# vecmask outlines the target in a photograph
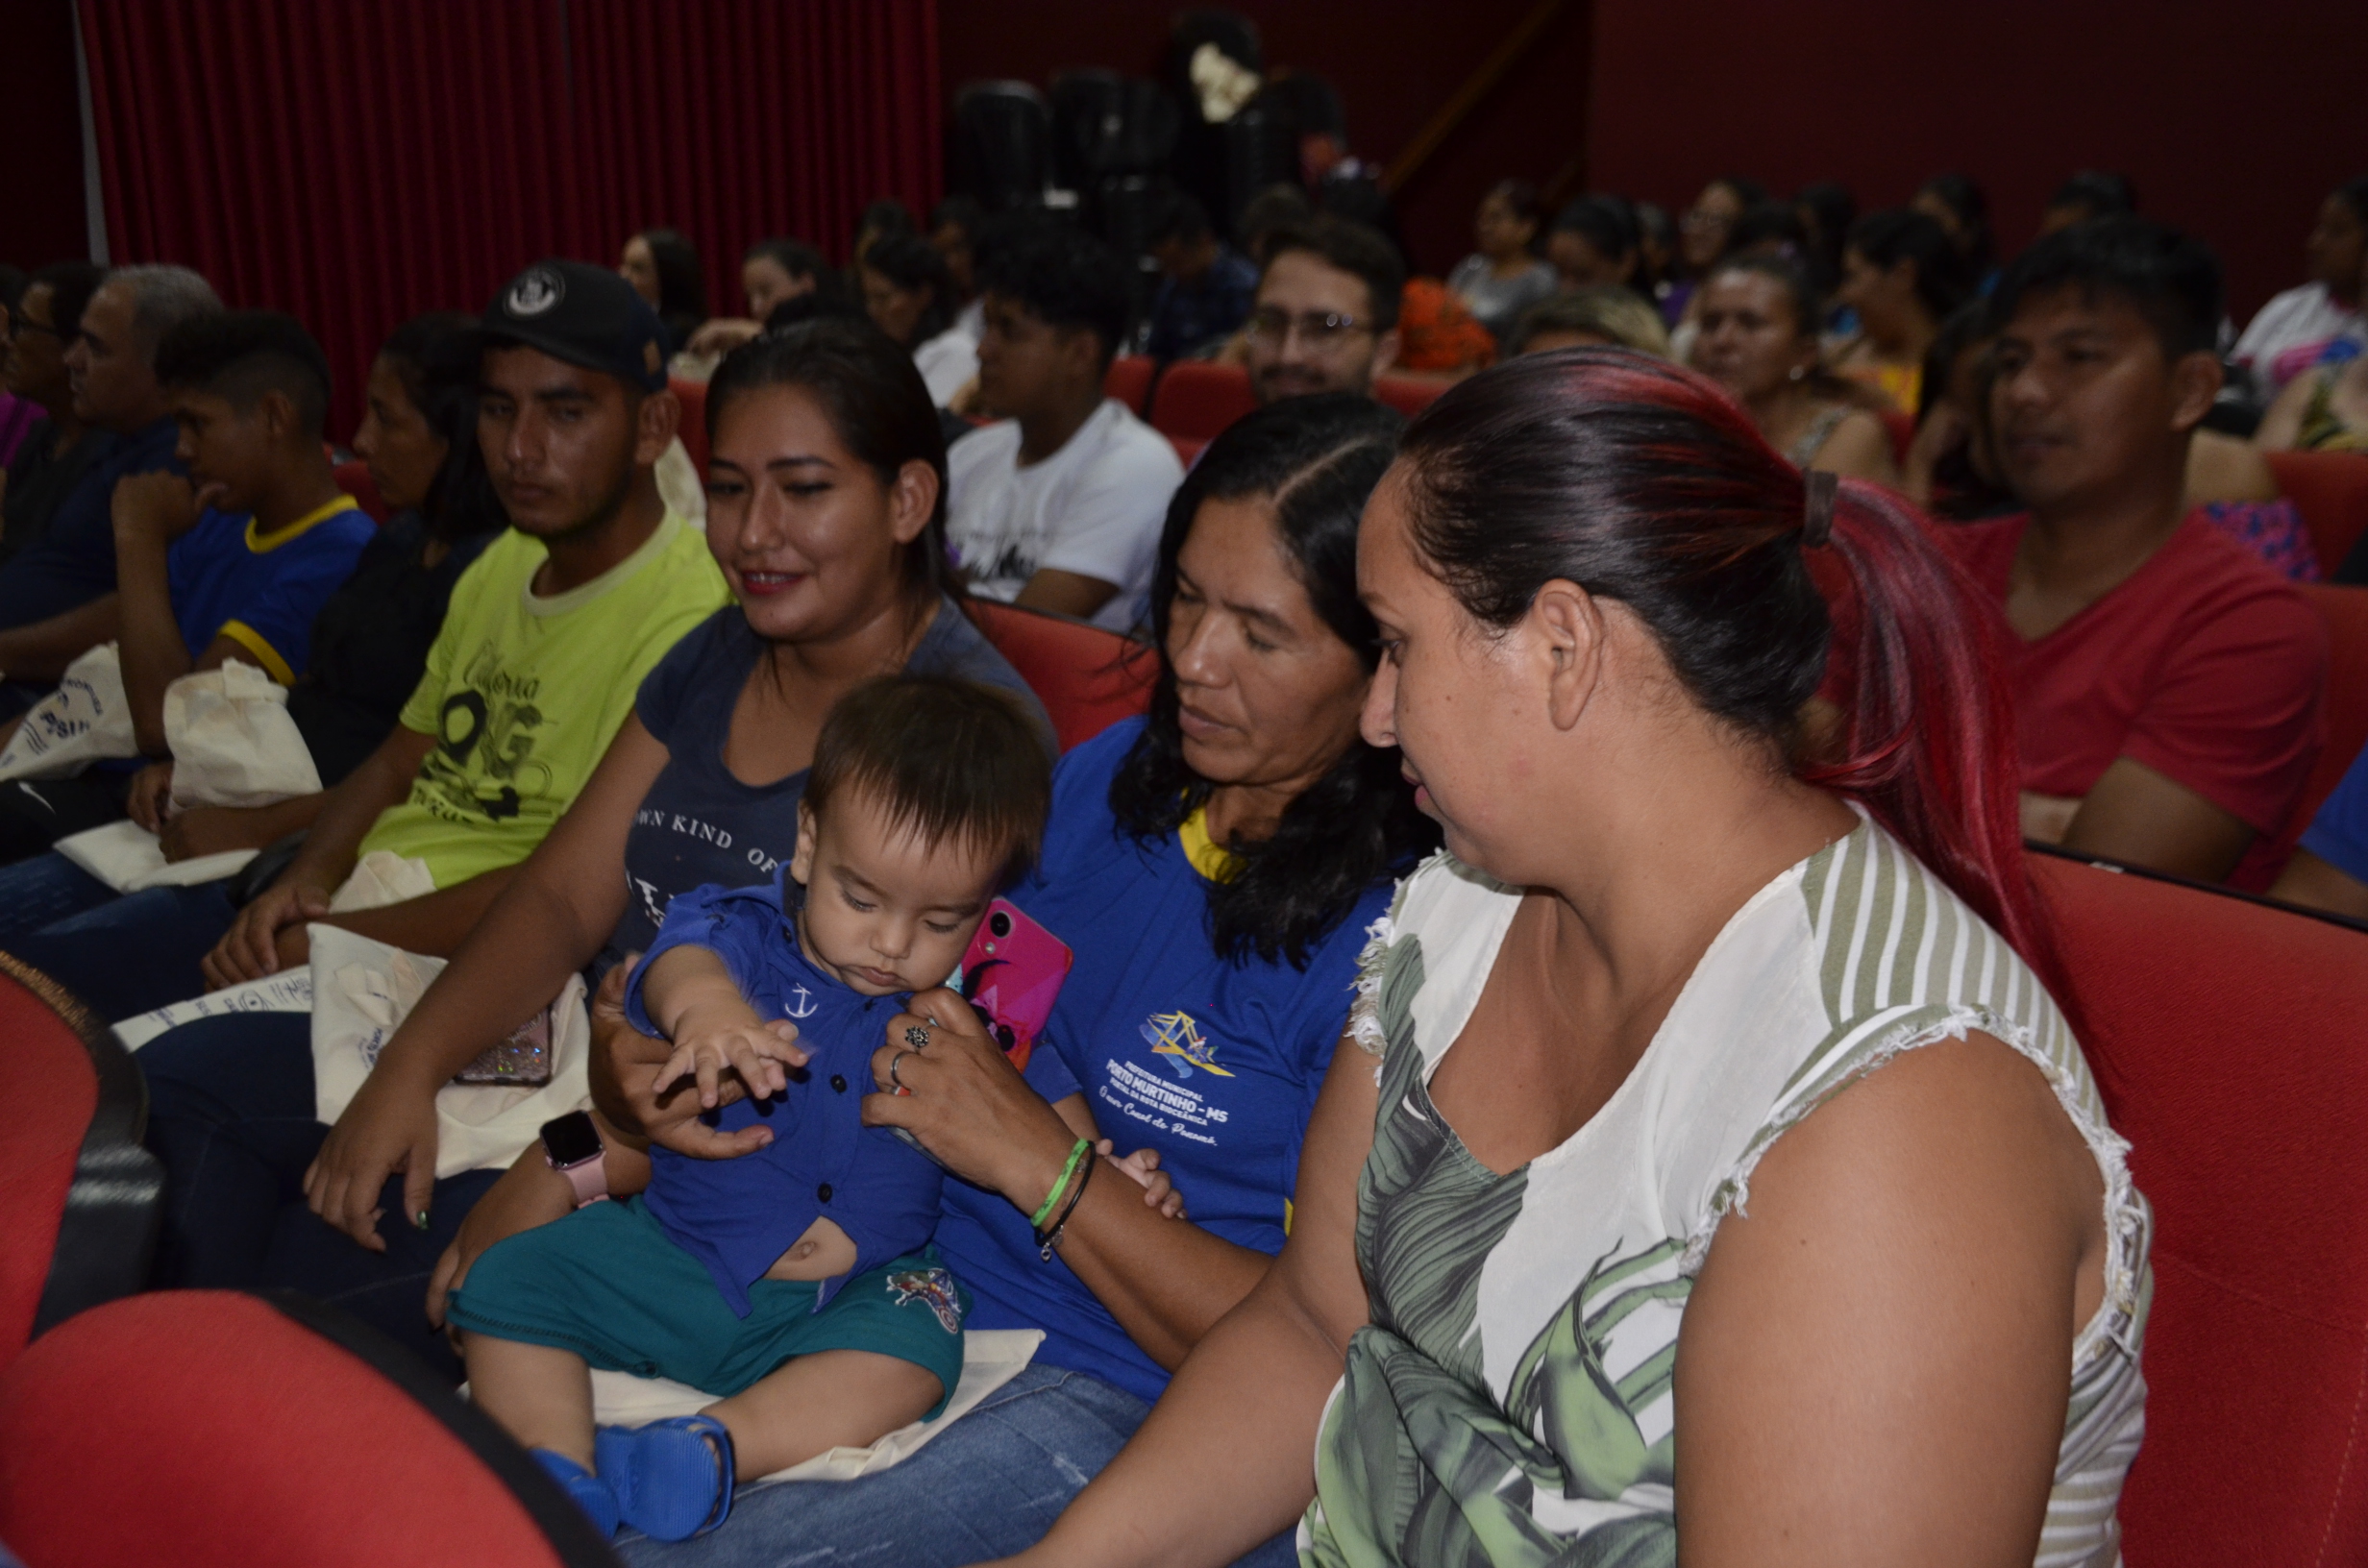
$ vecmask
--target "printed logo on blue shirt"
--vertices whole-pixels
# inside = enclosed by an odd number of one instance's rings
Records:
[[[917,1300],[929,1307],[946,1332],[956,1335],[961,1329],[961,1310],[950,1274],[945,1268],[931,1268],[926,1270],[901,1271],[887,1276],[886,1286],[897,1296],[893,1305],[900,1307]]]
[[[1187,1014],[1179,1011],[1152,1015],[1138,1030],[1156,1054],[1166,1056],[1179,1080],[1189,1079],[1195,1066],[1220,1076],[1230,1077],[1234,1074],[1215,1063],[1215,1046],[1200,1034],[1196,1021]]]

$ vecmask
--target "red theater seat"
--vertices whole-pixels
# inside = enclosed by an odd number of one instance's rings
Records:
[[[365,463],[358,459],[335,465],[333,480],[339,490],[354,499],[364,512],[382,526],[388,521],[390,511],[378,490]]]
[[[1168,439],[1185,467],[1189,471],[1208,443],[1204,440],[1170,435]]]
[[[2144,1440],[2119,1508],[2130,1568],[2215,1568],[2229,1564],[2351,1564],[2368,1561],[2368,1205],[2358,1167],[2368,1141],[2368,1079],[2361,1049],[2368,1012],[2368,933],[2220,893],[2041,854],[2032,858],[2086,1024],[2084,1042],[2118,1131],[2132,1142],[2134,1182],[2155,1207],[2155,1295],[2142,1358],[2150,1391]]]
[[[0,1367],[4,1367],[37,1335],[79,1311],[136,1291],[147,1282],[160,1212],[161,1167],[139,1144],[146,1118],[146,1087],[132,1060],[105,1026],[40,973],[0,954],[0,1104],[8,1107],[9,1131],[0,1143]]]
[[[1376,379],[1373,389],[1376,399],[1400,412],[1410,420],[1419,414],[1452,383],[1409,377],[1385,375]]]
[[[2300,585],[2320,611],[2329,630],[2330,655],[2325,745],[2297,807],[2296,821],[2306,827],[2368,741],[2368,588],[2328,584]]]
[[[1052,721],[1059,746],[1065,751],[1092,738],[1116,722],[1146,711],[1158,662],[1147,646],[1072,618],[974,599],[967,608],[983,635],[1001,652],[1043,701]]]
[[[2368,528],[2368,453],[2277,452],[2264,454],[2281,494],[2292,501],[2310,536],[2323,572],[2333,573]]]
[[[680,405],[678,433],[701,478],[704,478],[710,451],[705,417],[706,382],[672,377],[669,383]]]
[[[330,1309],[295,1296],[177,1291],[142,1295],[86,1311],[35,1342],[0,1378],[0,1539],[34,1568],[110,1568],[128,1563],[173,1563],[187,1568],[407,1568],[423,1564],[468,1564],[475,1568],[570,1568],[617,1562],[586,1519],[529,1455],[403,1350]]]
[[[1138,416],[1145,414],[1158,364],[1148,355],[1130,355],[1114,356],[1105,377],[1104,387],[1105,395],[1121,402]]]
[[[1170,436],[1208,441],[1256,406],[1246,371],[1240,366],[1187,360],[1172,363],[1160,377],[1152,396],[1150,424]]]
[[[1882,410],[1881,417],[1890,440],[1894,461],[1904,467],[1914,436],[1916,426],[1913,414],[1894,408]]]

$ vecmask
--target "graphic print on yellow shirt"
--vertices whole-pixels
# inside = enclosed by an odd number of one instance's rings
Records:
[[[539,700],[544,680],[540,673],[505,670],[494,648],[480,649],[462,677],[460,688],[446,695],[437,720],[436,746],[421,767],[415,797],[424,808],[454,822],[499,821],[519,816],[522,796],[547,794],[553,777],[549,764],[534,757],[538,734],[547,724]]]
[[[583,786],[631,708],[639,682],[674,644],[728,600],[728,592],[699,529],[670,514],[642,547],[601,577],[560,595],[536,596],[530,585],[548,551],[540,542],[512,530],[495,541],[460,579],[421,681],[400,718],[406,727],[434,739],[407,800],[382,814],[360,847],[425,860],[437,887],[445,888],[522,859],[540,842]]]

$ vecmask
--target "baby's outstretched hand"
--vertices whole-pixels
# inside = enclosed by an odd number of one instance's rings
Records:
[[[695,1017],[682,1020],[675,1051],[654,1080],[653,1092],[661,1094],[681,1079],[696,1078],[702,1108],[712,1110],[720,1103],[719,1081],[724,1071],[737,1072],[752,1098],[763,1099],[785,1090],[788,1067],[804,1066],[809,1054],[796,1046],[797,1027],[786,1019],[753,1025],[741,1020],[716,1026],[704,1025]]]
[[[1144,1188],[1146,1205],[1172,1219],[1187,1218],[1184,1201],[1168,1174],[1159,1168],[1159,1155],[1155,1148],[1145,1147],[1122,1159],[1115,1157],[1113,1142],[1105,1138],[1096,1145],[1097,1153]]]

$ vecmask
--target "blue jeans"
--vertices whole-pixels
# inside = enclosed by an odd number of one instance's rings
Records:
[[[111,1023],[205,992],[201,961],[228,931],[236,915],[222,879],[190,887],[159,887],[121,896],[55,851],[0,870],[0,947],[57,980]]]
[[[1149,1407],[1133,1395],[1088,1375],[1034,1363],[900,1465],[857,1480],[759,1482],[740,1487],[730,1519],[715,1533],[671,1546],[628,1531],[616,1544],[628,1563],[711,1568],[950,1568],[1011,1555],[1037,1543],[1078,1491],[1117,1454],[1148,1413]],[[1290,1531],[1243,1558],[1237,1568],[1275,1568],[1297,1561]]]
[[[53,851],[0,869],[0,943],[114,901],[120,895],[106,884],[86,872],[61,853]]]
[[[338,1306],[416,1353],[456,1384],[460,1363],[424,1316],[428,1281],[470,1207],[496,1182],[499,1171],[473,1171],[436,1183],[425,1232],[403,1221],[402,1176],[391,1177],[382,1197],[383,1254],[368,1251],[311,1213],[303,1198],[302,1178],[330,1130],[316,1119],[309,1014],[236,1014],[199,1020],[160,1036],[135,1055],[152,1091],[146,1143],[166,1167],[165,1213],[156,1281],[162,1287],[289,1287]]]

